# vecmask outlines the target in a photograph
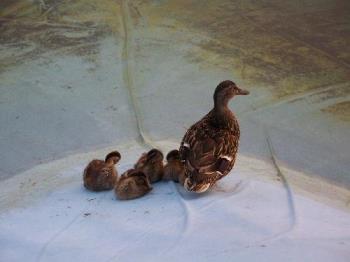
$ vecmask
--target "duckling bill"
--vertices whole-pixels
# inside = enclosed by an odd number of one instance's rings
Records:
[[[113,189],[116,182],[118,178],[118,173],[115,166],[121,158],[121,154],[117,151],[113,151],[106,155],[105,160],[101,160],[95,159],[90,162],[86,167],[83,174],[83,183],[85,188],[92,191],[98,191],[109,190]]]
[[[201,193],[206,191],[220,179],[227,175],[230,172],[234,165],[239,144],[240,132],[239,124],[235,116],[228,106],[229,101],[234,97],[238,95],[248,95],[249,92],[240,88],[233,81],[227,80],[220,83],[216,88],[214,94],[214,106],[212,110],[199,121],[190,127],[185,134],[182,140],[180,148],[180,155],[185,167],[185,179],[184,186],[188,191]]]

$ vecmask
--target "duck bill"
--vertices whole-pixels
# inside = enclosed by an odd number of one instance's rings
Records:
[[[237,95],[249,95],[250,92],[248,90],[240,89],[239,90],[237,93]]]

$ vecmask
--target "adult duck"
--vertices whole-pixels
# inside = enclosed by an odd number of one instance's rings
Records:
[[[233,81],[227,80],[220,83],[216,88],[214,94],[214,108],[199,121],[190,127],[187,131],[182,140],[180,148],[180,156],[185,166],[185,179],[184,186],[188,191],[200,193],[204,192],[213,185],[220,179],[225,176],[230,172],[234,165],[238,148],[240,135],[240,131],[238,122],[235,116],[228,106],[229,101],[236,95],[248,95],[249,92],[240,88]]]

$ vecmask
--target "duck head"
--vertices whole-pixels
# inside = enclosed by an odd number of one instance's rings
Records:
[[[179,150],[173,150],[171,151],[167,154],[166,159],[168,162],[171,161],[176,160],[180,160],[180,155]]]
[[[113,151],[106,155],[105,160],[106,163],[117,164],[121,158],[121,154],[117,151]]]
[[[229,80],[226,80],[222,82],[216,87],[214,94],[214,103],[216,107],[221,105],[226,107],[228,103],[234,96],[239,95],[248,95],[249,91],[241,89],[233,82]]]

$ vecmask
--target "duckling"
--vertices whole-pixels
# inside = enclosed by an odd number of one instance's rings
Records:
[[[238,148],[240,135],[240,131],[238,122],[235,116],[228,106],[229,101],[236,95],[248,95],[249,92],[240,88],[233,81],[227,80],[220,83],[216,88],[214,94],[214,106],[212,110],[199,121],[190,127],[185,134],[182,140],[180,148],[180,156],[185,166],[185,177],[184,187],[189,191],[200,193],[205,191],[230,172],[234,165]]]
[[[128,200],[138,198],[143,196],[152,190],[152,187],[148,179],[148,178],[142,171],[134,169],[129,169],[131,170],[126,171],[120,178],[115,187],[115,193],[118,199],[123,200]]]
[[[157,182],[161,180],[162,179],[164,166],[163,165],[163,156],[162,152],[156,149],[152,149],[147,153],[143,153],[137,162],[134,166],[135,169],[138,169],[145,173],[149,179],[151,183]]]
[[[180,154],[178,150],[173,150],[168,153],[166,157],[167,163],[164,167],[164,171],[163,180],[171,180],[175,182],[180,182],[181,185],[184,185],[185,176],[185,172],[184,165],[181,160],[180,158]]]
[[[84,187],[92,191],[112,190],[118,178],[118,174],[116,168],[113,166],[118,163],[121,158],[121,154],[117,151],[113,151],[106,155],[105,160],[99,160],[95,159],[90,162],[85,169],[83,175]]]

